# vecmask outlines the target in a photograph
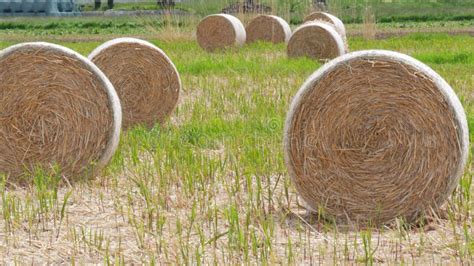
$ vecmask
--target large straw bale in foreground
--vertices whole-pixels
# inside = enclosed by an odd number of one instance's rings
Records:
[[[402,217],[411,222],[426,212],[440,207],[457,186],[468,157],[468,130],[466,116],[459,100],[449,85],[436,73],[426,65],[408,56],[388,51],[373,50],[351,53],[333,60],[314,73],[301,88],[292,102],[285,126],[285,157],[290,176],[301,196],[313,210],[325,210],[323,215],[341,221],[385,223],[397,217]]]
[[[25,176],[39,167],[47,171],[58,166],[61,174],[66,178],[80,178],[91,175],[105,166],[113,154],[118,144],[121,124],[121,113],[120,102],[112,85],[100,70],[87,59],[75,52],[62,46],[46,43],[25,43],[10,47],[0,52],[0,172],[8,175],[10,179],[16,180]]]

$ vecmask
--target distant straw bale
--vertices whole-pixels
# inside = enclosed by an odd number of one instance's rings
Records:
[[[200,46],[205,50],[209,52],[212,52],[228,48],[242,46],[246,40],[246,35],[245,28],[240,20],[232,15],[224,14],[217,14],[205,17],[197,26],[197,40]]]
[[[142,125],[152,128],[156,123],[163,123],[171,115],[177,104],[181,87],[181,83],[179,74],[174,64],[162,50],[150,43],[145,41],[133,38],[119,38],[107,42],[98,47],[89,55],[89,59],[91,60],[100,68],[113,84],[120,98],[122,104],[123,120],[123,128],[128,129],[133,126]]]
[[[346,54],[349,50],[348,47],[348,43],[347,39],[345,26],[343,22],[338,18],[335,16],[325,12],[314,12],[304,18],[304,22],[323,21],[332,24],[335,28],[335,29],[340,35],[343,40]]]
[[[335,58],[345,53],[344,43],[340,35],[335,30],[331,24],[319,21],[320,22],[309,22],[304,24],[297,28],[290,39],[287,49],[288,55],[290,57],[307,57],[320,60],[326,60]]]
[[[287,43],[291,36],[291,29],[287,22],[281,18],[276,16],[270,15],[260,15],[255,18],[248,24],[246,28],[247,38],[247,43],[252,43],[258,41],[263,41],[275,43]]]

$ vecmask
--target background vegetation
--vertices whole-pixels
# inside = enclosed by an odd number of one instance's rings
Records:
[[[328,11],[339,16],[347,23],[361,23],[366,15],[370,13],[375,15],[377,22],[403,22],[412,21],[467,20],[474,19],[474,3],[470,0],[326,0]],[[286,17],[294,24],[298,24],[302,22],[302,17],[313,9],[314,9],[313,0],[256,0],[253,2],[264,4],[273,8],[273,13]],[[237,0],[185,0],[181,3],[177,3],[175,8],[179,10],[183,10],[192,14],[203,16],[215,13],[219,13],[222,9],[231,4],[237,2]],[[160,6],[156,4],[156,1],[148,1],[146,0],[133,3],[116,3],[114,9],[119,10],[149,10],[160,9]],[[93,10],[93,4],[82,6],[82,10]]]

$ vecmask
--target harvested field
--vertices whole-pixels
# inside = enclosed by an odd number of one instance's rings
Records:
[[[285,167],[282,142],[284,122],[292,99],[304,82],[322,64],[305,58],[288,59],[285,44],[256,43],[222,53],[209,53],[201,49],[193,36],[194,27],[163,28],[156,32],[116,33],[114,37],[129,35],[147,40],[164,50],[177,67],[183,84],[179,103],[167,123],[149,129],[142,127],[132,129],[123,135],[117,152],[111,162],[97,178],[71,184],[59,184],[45,176],[37,176],[36,182],[26,187],[0,181],[0,262],[5,263],[57,264],[61,263],[210,264],[331,264],[335,263],[358,264],[468,264],[473,260],[474,234],[472,209],[474,202],[471,182],[474,172],[471,153],[465,172],[442,212],[425,218],[420,224],[408,225],[401,219],[384,226],[362,227],[341,225],[306,211]],[[474,128],[474,39],[468,33],[454,36],[443,33],[410,33],[401,37],[367,40],[350,34],[359,30],[360,25],[347,25],[350,50],[377,49],[393,50],[410,55],[431,67],[447,81],[459,97],[466,111],[469,127]],[[37,39],[42,36],[86,55],[103,42],[111,38],[111,34],[44,34],[43,29],[27,34],[16,30],[12,32],[0,31],[1,49],[21,41]],[[399,30],[377,27],[380,31],[389,32]]]

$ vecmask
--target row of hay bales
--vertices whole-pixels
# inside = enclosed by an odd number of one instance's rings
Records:
[[[263,41],[275,43],[287,43],[288,47],[287,52],[289,57],[299,57],[306,56],[312,58],[323,60],[332,59],[348,52],[348,46],[345,27],[342,21],[333,15],[323,12],[315,12],[305,17],[304,24],[296,28],[293,33],[288,23],[283,19],[279,17],[271,15],[260,15],[250,21],[246,28],[238,18],[227,14],[218,14],[208,16],[201,21],[197,28],[197,40],[200,46],[206,51],[213,52],[232,47],[239,47],[246,43],[252,43],[258,41]]]
[[[161,122],[169,116],[177,103],[181,87],[180,77],[174,65],[162,50],[145,41],[131,38],[120,38],[105,43],[96,49],[86,58],[67,48],[54,44],[39,42],[14,45],[0,52],[0,127],[0,174],[4,174],[13,182],[28,182],[27,178],[40,169],[51,174],[59,174],[67,180],[91,177],[104,167],[112,157],[118,145],[121,130],[137,125],[153,126],[157,122]]]
[[[345,27],[341,20],[327,13],[317,12],[305,17],[305,22],[291,34],[288,24],[279,17],[262,15],[255,18],[245,28],[238,19],[229,15],[212,15],[203,19],[197,30],[197,41],[206,51],[214,51],[260,40],[276,43],[288,42],[288,56],[293,57],[305,56],[322,60],[333,59],[318,70],[304,83],[293,100],[286,119],[284,143],[286,165],[294,185],[309,209],[316,211],[324,210],[324,216],[330,220],[363,223],[387,223],[397,216],[411,222],[428,212],[439,209],[456,187],[462,174],[468,158],[469,136],[465,112],[458,98],[450,86],[432,69],[415,59],[396,52],[378,50],[360,51],[347,54],[348,48]]]
[[[465,112],[453,89],[432,69],[415,59],[396,52],[373,50],[354,52],[340,56],[324,65],[308,78],[293,99],[287,116],[284,133],[285,160],[289,174],[297,190],[310,209],[318,211],[323,209],[325,217],[339,221],[387,223],[396,217],[402,217],[411,222],[430,210],[437,209],[443,204],[458,184],[468,158],[469,136]],[[50,43],[23,43],[0,51],[0,166],[0,172],[17,182],[31,175],[37,168],[58,170],[65,179],[89,178],[95,174],[108,163],[118,145],[121,130],[140,124],[150,127],[165,120],[176,106],[181,88],[180,77],[174,65],[162,50],[147,42],[138,39],[120,38],[105,43],[97,48],[86,58],[67,48]]]
[[[288,42],[291,36],[291,29],[289,25],[286,21],[279,17],[271,15],[260,15],[254,19],[245,27],[239,19],[231,15],[225,14],[217,14],[205,17],[198,25],[196,34],[199,45],[205,50],[211,52],[222,50],[227,48],[243,46],[246,43],[252,43],[258,41],[263,41],[277,43]]]

